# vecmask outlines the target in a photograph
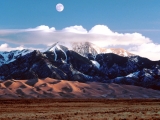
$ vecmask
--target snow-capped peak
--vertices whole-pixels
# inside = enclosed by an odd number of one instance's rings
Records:
[[[57,56],[56,49],[59,50],[63,52],[66,58],[65,61],[67,61],[67,57],[66,50],[63,50],[62,45],[59,45],[57,41],[56,43],[51,46],[47,51],[51,51],[54,52],[55,56],[54,60],[55,58],[55,62],[57,60]],[[66,49],[68,49],[67,47]]]
[[[97,54],[106,53],[113,53],[121,56],[126,57],[134,56],[134,54],[132,54],[125,50],[121,48],[102,48],[92,43],[88,42],[77,42],[65,43],[61,43],[57,42],[53,44],[47,51],[51,51],[54,52],[55,56],[54,58],[55,62],[57,59],[57,55],[56,50],[58,50],[62,51],[65,55],[66,59],[64,60],[67,61],[67,56],[66,51],[71,50],[72,50],[85,57],[88,58],[89,53],[90,54],[94,57],[92,58],[95,58]]]
[[[73,50],[78,53],[82,55],[83,56],[88,57],[89,52],[90,53],[94,56],[98,55],[96,54],[105,53],[106,51],[106,49],[104,48],[99,47],[92,43],[88,42],[76,42],[72,43],[72,50]]]
[[[105,53],[112,53],[125,57],[134,56],[134,54],[130,53],[127,51],[121,48],[103,48],[99,47],[96,45],[92,43],[88,42],[76,42],[72,44],[72,49],[76,52],[86,57],[88,57],[89,52],[90,53],[94,56],[98,55],[96,54]]]
[[[8,52],[0,52],[0,66],[4,64],[7,64],[14,61],[19,57],[23,56],[33,51],[33,50],[24,49],[22,50],[16,50]]]

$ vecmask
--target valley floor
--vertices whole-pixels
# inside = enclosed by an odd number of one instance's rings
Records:
[[[132,120],[137,119],[141,120],[143,119],[154,120],[158,120],[160,117],[160,99],[0,99],[0,120],[12,120],[16,119],[29,120],[57,120],[61,119],[64,120],[78,120],[76,119],[83,120],[112,120],[125,119]]]

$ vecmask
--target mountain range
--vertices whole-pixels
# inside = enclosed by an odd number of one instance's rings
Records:
[[[7,80],[11,80],[16,79],[14,80],[39,79],[43,79],[47,77],[60,80],[77,81],[85,83],[90,82],[113,83],[130,85],[139,86],[147,88],[151,88],[156,90],[160,90],[160,61],[152,61],[146,58],[141,57],[133,54],[123,49],[119,48],[101,48],[93,44],[88,42],[78,43],[74,42],[69,46],[58,43],[53,44],[49,49],[44,52],[41,52],[37,50],[26,50],[28,49],[5,52],[0,52],[0,81],[3,82]]]

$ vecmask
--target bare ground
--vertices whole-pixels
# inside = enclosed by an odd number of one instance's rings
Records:
[[[141,120],[159,120],[160,118],[160,99],[1,99],[0,102],[0,120],[12,120],[16,119],[27,120],[67,120],[117,120],[123,119],[124,120],[136,120],[134,119]]]

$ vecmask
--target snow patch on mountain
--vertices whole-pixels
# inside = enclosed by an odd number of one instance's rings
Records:
[[[137,72],[135,72],[128,75],[125,77],[137,77],[139,73],[139,71]]]
[[[130,60],[137,63],[138,61],[138,56],[132,56],[131,55]]]
[[[65,51],[58,45],[56,45],[58,49],[62,51],[65,55],[66,59],[64,60],[67,61],[67,55]]]
[[[91,60],[91,61],[99,70],[100,66],[100,65],[97,61]]]

